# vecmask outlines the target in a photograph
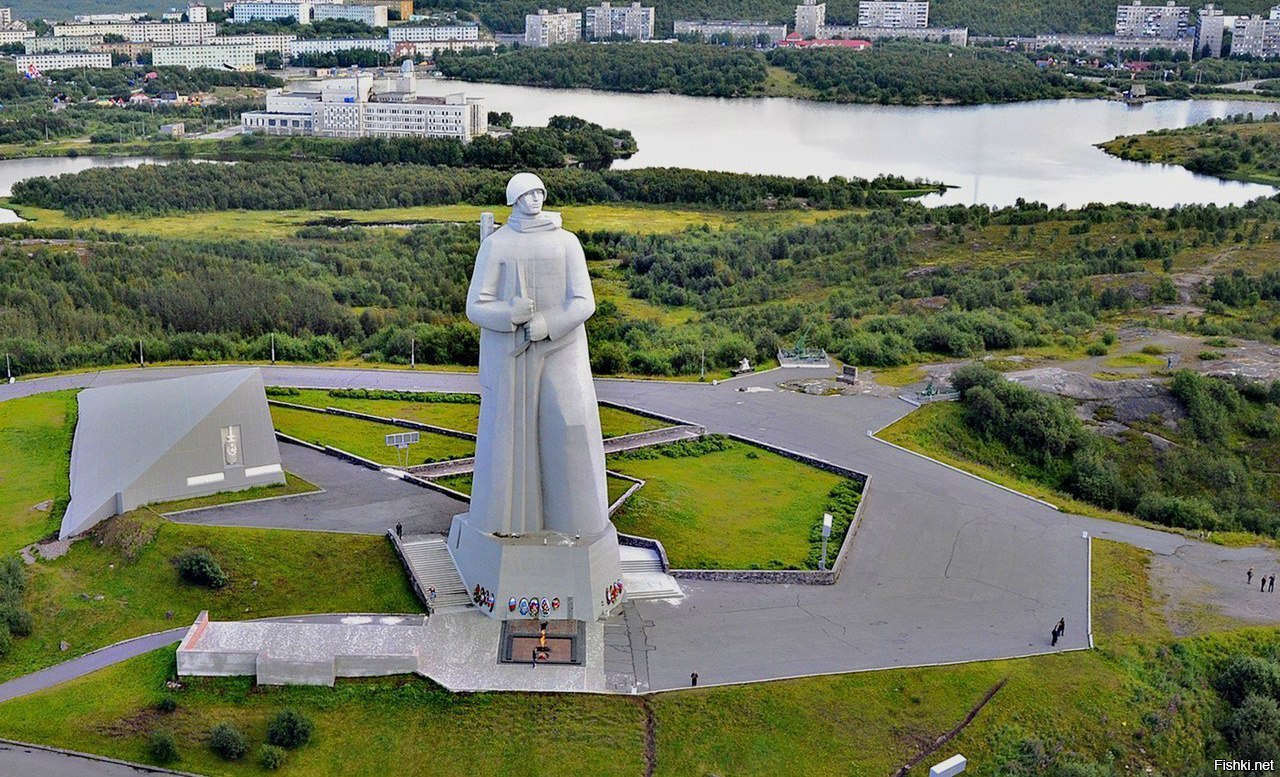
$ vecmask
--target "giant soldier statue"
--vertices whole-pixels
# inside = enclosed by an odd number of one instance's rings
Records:
[[[562,229],[559,214],[542,211],[546,188],[536,175],[521,172],[510,179],[506,194],[513,213],[503,226],[482,240],[467,298],[467,317],[481,328],[480,363],[481,406],[470,512],[456,517],[448,544],[469,591],[477,587],[498,606],[481,608],[497,617],[523,617],[508,601],[530,599],[560,602],[561,606],[541,616],[586,619],[603,616],[618,603],[621,577],[616,532],[609,520],[601,428],[589,361],[585,322],[596,309],[583,251],[575,235]]]

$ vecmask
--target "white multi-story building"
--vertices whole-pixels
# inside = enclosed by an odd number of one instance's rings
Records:
[[[910,27],[865,27],[857,25],[848,26],[836,25],[825,25],[818,37],[828,39],[861,40],[874,41],[890,39],[905,39],[945,43],[957,46],[968,46],[968,28]]]
[[[309,54],[330,54],[342,51],[363,50],[369,50],[389,55],[392,51],[392,42],[386,38],[371,38],[369,39],[300,39],[293,42],[290,47],[289,56],[293,57]]]
[[[928,28],[929,2],[917,0],[861,0],[858,7],[858,26],[876,28]]]
[[[206,44],[187,46],[162,46],[154,48],[152,52],[152,63],[156,66],[184,67],[188,69],[207,68],[226,70],[253,71],[255,66],[255,55],[253,47],[247,44],[231,45]]]
[[[314,6],[312,16],[313,21],[320,21],[338,19],[359,22],[371,27],[388,27],[388,5],[354,5],[334,3],[319,3]]]
[[[243,23],[260,20],[279,21],[292,18],[300,24],[311,24],[314,5],[310,0],[299,0],[295,2],[260,2],[256,0],[236,1],[232,9],[232,22]]]
[[[542,8],[535,14],[529,14],[525,16],[526,21],[524,45],[531,47],[542,47],[575,42],[581,40],[582,14],[578,12],[571,12],[559,7],[554,14]]]
[[[1166,39],[1187,37],[1190,15],[1190,7],[1183,5],[1176,5],[1175,0],[1169,0],[1164,6],[1143,6],[1140,0],[1134,0],[1133,4],[1117,6],[1115,29],[1115,37],[1150,37]]]
[[[821,32],[825,24],[826,3],[813,0],[805,0],[802,4],[796,6],[794,31],[804,38],[814,38],[821,37]]]
[[[254,34],[252,35],[230,35],[218,36],[209,40],[210,44],[220,46],[248,46],[255,55],[277,52],[284,56],[288,56],[298,36],[291,34]]]
[[[30,54],[79,52],[92,51],[91,47],[103,43],[103,36],[62,36],[34,37],[23,40],[25,53]]]
[[[104,52],[67,52],[64,53],[28,54],[16,55],[15,62],[17,71],[21,73],[35,71],[47,71],[88,68],[105,69],[112,67],[111,54]]]
[[[187,21],[193,23],[208,23],[207,7],[203,4],[199,3],[193,3],[188,6],[187,13]]]
[[[1199,52],[1207,49],[1207,56],[1215,58],[1221,58],[1225,24],[1225,18],[1222,10],[1211,3],[1206,5],[1199,11],[1199,21],[1196,32],[1197,40],[1196,45]]]
[[[132,12],[130,13],[113,13],[93,14],[75,15],[72,20],[77,23],[93,24],[104,23],[131,23],[147,15],[145,12]]]
[[[1280,19],[1270,18],[1263,18],[1257,15],[1247,17],[1243,16],[1236,17],[1232,30],[1231,55],[1251,55],[1257,58],[1270,58],[1280,55]]]
[[[13,23],[11,7],[0,7],[0,27],[7,28]]]
[[[654,33],[655,9],[651,7],[644,7],[637,0],[628,6],[614,7],[606,0],[595,6],[588,6],[583,10],[584,26],[584,37],[588,40],[605,40],[615,37],[620,37],[639,40],[652,40]]]
[[[483,98],[466,98],[461,92],[433,98],[417,95],[412,63],[408,63],[388,90],[378,91],[372,77],[363,75],[325,81],[289,91],[268,90],[266,110],[242,113],[242,126],[246,131],[277,135],[309,135],[345,138],[370,137],[435,137],[456,138],[466,142],[487,132],[487,112]]]
[[[79,37],[93,35],[120,35],[130,42],[145,42],[172,45],[191,45],[207,43],[217,34],[217,25],[213,23],[197,23],[185,22],[171,23],[149,22],[147,23],[115,23],[71,24],[55,25],[52,32],[56,36],[66,36]]]
[[[708,39],[723,36],[740,40],[758,40],[764,37],[773,44],[786,37],[787,29],[785,24],[772,24],[762,21],[732,20],[675,20],[674,25],[674,32],[677,36],[684,35],[693,35]]]
[[[1148,37],[1122,37],[1107,35],[1069,34],[1050,33],[1037,35],[1031,46],[1038,50],[1053,47],[1060,47],[1069,52],[1081,52],[1092,55],[1104,55],[1109,51],[1135,51],[1144,52],[1153,49],[1167,49],[1175,53],[1184,53],[1190,56],[1194,53],[1194,40],[1189,37],[1174,39],[1164,39]]]
[[[35,31],[23,29],[5,29],[0,31],[0,45],[4,45],[21,42],[25,44],[27,40],[34,39],[36,35]]]
[[[407,42],[417,43],[443,41],[474,41],[479,39],[479,27],[475,24],[454,24],[450,25],[397,25],[389,29],[389,40],[394,43]]]

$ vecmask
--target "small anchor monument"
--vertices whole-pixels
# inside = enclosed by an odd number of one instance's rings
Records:
[[[453,519],[447,545],[464,583],[483,612],[497,619],[542,618],[590,621],[609,616],[624,600],[617,531],[609,520],[602,436],[584,325],[596,307],[583,251],[576,236],[562,228],[560,214],[542,210],[547,188],[536,175],[521,172],[510,179],[505,197],[513,209],[509,220],[495,231],[491,213],[481,217],[481,241],[465,306],[468,318],[480,327],[480,368],[481,404],[470,510]]]

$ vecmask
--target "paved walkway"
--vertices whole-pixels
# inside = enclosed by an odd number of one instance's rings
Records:
[[[1260,548],[1237,550],[1191,541],[1175,534],[1068,515],[877,441],[867,435],[912,409],[899,400],[868,396],[818,397],[775,390],[778,380],[831,371],[792,370],[757,374],[718,385],[601,380],[597,384],[599,397],[777,445],[869,473],[873,479],[859,532],[840,581],[835,586],[779,586],[689,581],[679,603],[636,602],[638,628],[643,632],[649,690],[685,687],[690,671],[698,671],[701,684],[731,683],[812,674],[1008,657],[1088,647],[1088,580],[1086,531],[1155,550],[1158,569],[1186,579],[1183,587],[1237,617],[1255,622],[1280,622],[1280,597],[1259,599],[1241,584],[1250,563],[1262,574],[1280,570],[1275,554]],[[278,367],[263,370],[268,385],[476,391],[476,377],[472,374]],[[150,369],[95,373],[0,386],[0,399],[57,388],[113,384],[187,373],[198,368]],[[1060,617],[1067,619],[1066,637],[1051,648],[1048,632]]]
[[[454,515],[466,511],[466,504],[444,494],[408,483],[377,471],[357,466],[303,446],[280,443],[282,463],[285,469],[322,488],[323,492],[290,497],[286,499],[233,504],[171,515],[171,520],[182,523],[382,534],[401,522],[407,535],[446,532]]]

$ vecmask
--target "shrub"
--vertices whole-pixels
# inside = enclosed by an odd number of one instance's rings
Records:
[[[286,758],[286,751],[280,747],[269,744],[265,744],[260,747],[259,754],[259,764],[265,769],[271,771],[277,770],[284,765]]]
[[[1230,657],[1222,666],[1213,681],[1214,688],[1233,706],[1238,706],[1249,696],[1254,694],[1275,697],[1280,689],[1280,669],[1273,661],[1249,655],[1239,654]]]
[[[1210,504],[1197,497],[1181,497],[1152,492],[1143,495],[1134,512],[1141,519],[1168,526],[1191,529],[1220,529],[1220,519]]]
[[[1223,729],[1228,740],[1233,746],[1263,745],[1263,748],[1249,748],[1265,750],[1265,743],[1274,743],[1280,736],[1280,709],[1273,698],[1251,693],[1229,716]]]
[[[0,605],[0,623],[4,623],[8,628],[12,636],[27,636],[31,634],[34,626],[31,613],[12,604]]]
[[[148,753],[152,760],[161,764],[171,763],[179,759],[176,740],[172,733],[164,730],[153,732],[148,741]]]
[[[187,550],[177,558],[178,571],[181,577],[188,582],[213,588],[223,588],[228,581],[219,564],[209,551],[203,548]]]
[[[312,720],[292,709],[286,709],[277,714],[268,725],[267,738],[269,743],[283,748],[292,749],[305,745],[310,740],[314,726]]]
[[[1107,345],[1101,342],[1096,342],[1089,345],[1086,350],[1086,354],[1093,357],[1106,355],[1108,353],[1108,349]]]
[[[230,723],[223,722],[215,725],[210,731],[210,747],[217,754],[226,760],[238,760],[244,756],[247,751],[247,745],[243,734]]]
[[[173,713],[177,708],[177,702],[172,696],[167,696],[160,699],[156,706],[159,711],[165,713]]]

